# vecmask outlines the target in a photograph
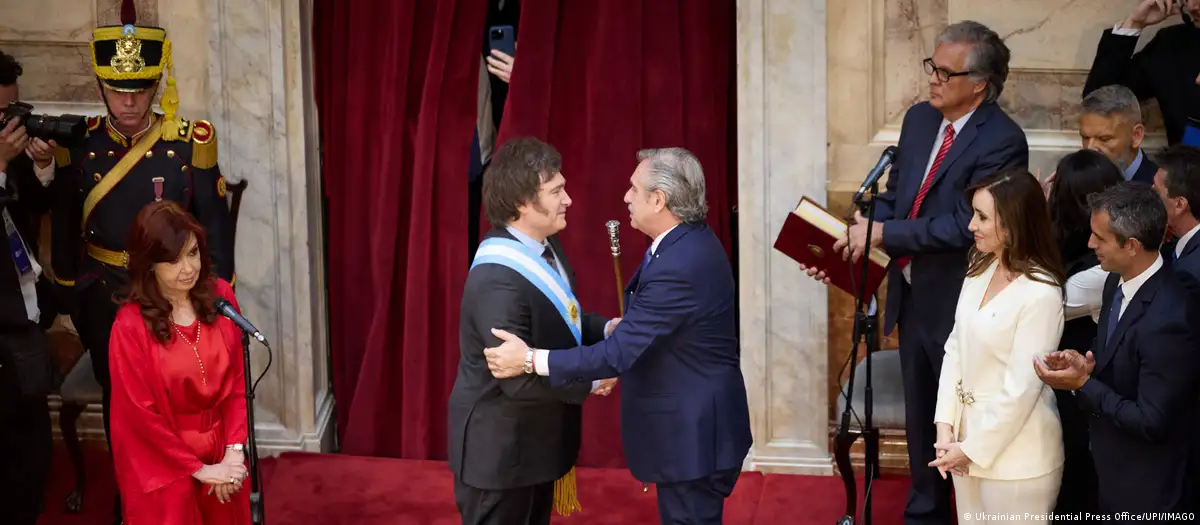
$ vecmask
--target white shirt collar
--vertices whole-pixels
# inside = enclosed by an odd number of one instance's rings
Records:
[[[545,241],[540,242],[511,225],[506,227],[506,230],[515,238],[525,246],[539,255],[540,255],[548,245]]]
[[[1163,266],[1163,260],[1160,254],[1151,266],[1137,276],[1129,280],[1120,283],[1125,303],[1134,297],[1142,285]]]
[[[1180,258],[1187,244],[1200,228],[1200,224],[1198,224],[1178,239],[1175,248],[1175,252],[1176,258]]]
[[[945,128],[948,124],[953,125],[956,139],[960,135],[963,128],[977,109],[976,108],[951,123],[945,119],[943,119],[940,130],[943,135]]]
[[[679,226],[677,223],[676,225],[663,232],[656,237],[652,243],[650,247],[650,252],[652,256],[657,250],[657,248],[663,239],[673,230]]]

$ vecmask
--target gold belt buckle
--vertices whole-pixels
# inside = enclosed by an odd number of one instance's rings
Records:
[[[961,404],[968,405],[972,405],[974,402],[973,392],[969,389],[964,389],[962,386],[962,380],[960,379],[957,384],[956,389],[956,393]]]

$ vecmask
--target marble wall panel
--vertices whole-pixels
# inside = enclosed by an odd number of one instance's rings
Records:
[[[22,99],[28,101],[45,101],[100,102],[95,77],[92,71],[90,50],[87,45],[51,43],[31,41],[0,42],[0,48],[12,55],[22,64],[23,74],[19,80]]]
[[[92,30],[95,24],[98,5],[90,0],[46,0],[32,1],[6,0],[0,10],[0,41],[86,43],[90,40]]]
[[[1085,71],[1090,68],[1102,31],[1113,26],[1125,18],[1137,3],[1129,0],[1008,0],[1000,2],[993,0],[948,0],[948,20],[972,19],[986,24],[1002,36],[1011,51],[1011,68],[1018,69]],[[1162,25],[1147,29],[1144,39],[1149,39]]]

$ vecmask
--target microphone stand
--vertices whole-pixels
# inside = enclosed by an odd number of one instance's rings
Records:
[[[871,197],[866,203],[866,242],[861,259],[861,280],[857,288],[849,377],[845,395],[846,401],[835,442],[835,459],[844,483],[846,495],[846,514],[837,521],[837,525],[853,525],[857,500],[856,485],[850,457],[851,446],[860,436],[864,438],[865,454],[864,498],[862,524],[870,525],[872,520],[871,503],[873,480],[879,478],[879,431],[873,424],[872,354],[878,351],[877,313],[867,308],[865,295],[870,261],[871,239],[875,208],[875,198],[878,194],[878,181],[871,183],[870,191]],[[864,420],[859,430],[852,430],[850,424],[859,341],[864,343],[866,351],[864,406]],[[855,202],[854,205],[862,206],[863,202]]]
[[[251,366],[250,362],[249,335],[243,329],[242,334],[243,355],[246,407],[248,430],[248,450],[247,455],[251,485],[251,491],[249,496],[251,515],[251,523],[255,525],[262,525],[264,521],[264,505],[262,497],[262,488],[258,462],[255,432],[254,413],[254,400],[255,396],[250,374]]]

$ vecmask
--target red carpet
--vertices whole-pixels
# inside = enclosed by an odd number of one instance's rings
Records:
[[[328,454],[289,453],[263,463],[267,523],[273,525],[457,525],[459,521],[453,499],[452,478],[444,462],[401,460]],[[726,501],[725,524],[732,525],[832,525],[844,512],[844,494],[840,477],[774,475],[746,472],[741,476],[732,496]],[[654,486],[650,484],[648,492],[626,470],[580,468],[577,475],[582,511],[569,517],[554,516],[554,525],[658,524]],[[56,450],[55,474],[47,491],[47,511],[38,525],[108,524],[102,519],[111,508],[113,486],[107,456],[101,448],[88,451],[90,477],[83,515],[63,515],[62,502],[72,487],[65,450]],[[881,525],[901,524],[901,515],[908,487],[908,478],[887,478],[874,482],[874,523]]]

